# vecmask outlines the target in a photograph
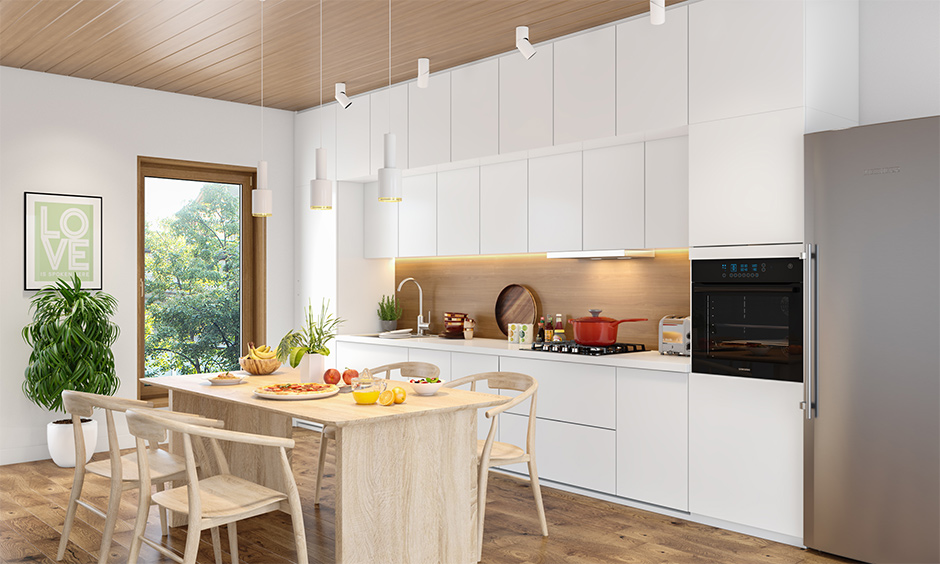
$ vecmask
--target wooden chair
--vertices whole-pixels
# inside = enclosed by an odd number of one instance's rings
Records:
[[[153,407],[153,403],[75,391],[62,391],[64,409],[71,415],[75,435],[76,463],[73,479],[73,483],[56,560],[63,560],[78,506],[82,506],[105,520],[98,558],[99,564],[106,564],[118,513],[122,492],[139,487],[137,452],[121,456],[113,412],[124,412],[128,409],[147,409]],[[109,459],[85,464],[86,454],[80,420],[91,417],[95,408],[103,409],[105,413],[109,448]],[[183,460],[161,449],[153,442],[146,456],[153,471],[153,479],[158,490],[163,489],[165,482],[182,478],[185,468]],[[87,472],[110,479],[110,491],[106,513],[80,499]],[[223,423],[193,415],[162,411],[166,417],[177,417],[187,421],[201,419],[208,424],[219,426]],[[165,537],[168,533],[165,511],[160,511],[161,532]]]
[[[369,369],[375,379],[380,373],[384,373],[384,379],[389,380],[392,371],[399,370],[402,378],[437,378],[440,374],[440,369],[436,365],[428,363],[414,361],[416,362],[402,362],[383,365],[375,368]],[[325,465],[327,448],[330,440],[336,440],[336,429],[331,426],[325,426],[322,431],[318,457],[318,467],[315,485],[315,497],[314,506],[319,505],[321,488],[321,483]]]
[[[140,411],[131,409],[127,413],[128,428],[135,437],[142,487],[136,523],[128,559],[129,564],[137,562],[142,543],[146,543],[165,556],[184,564],[195,564],[201,533],[205,529],[211,529],[216,564],[222,564],[218,526],[225,524],[227,528],[232,564],[238,564],[238,555],[236,521],[283,509],[291,514],[298,564],[308,564],[307,552],[301,503],[286,450],[295,447],[292,439],[239,432],[196,425],[163,417],[160,411]],[[278,451],[286,492],[281,492],[232,475],[218,441],[227,441],[246,444],[273,447]],[[158,441],[165,439],[168,431],[178,432],[182,437],[186,485],[149,495],[152,472],[148,458],[142,455],[146,450],[145,440]],[[150,506],[153,502],[164,509],[188,515],[188,528],[183,558],[156,542],[144,537]],[[200,443],[199,437],[207,438],[220,474],[200,479],[197,474],[193,443]]]
[[[538,382],[532,377],[524,374],[508,372],[487,372],[468,376],[446,383],[443,387],[452,388],[470,384],[470,389],[475,392],[476,382],[485,380],[490,389],[506,389],[521,392],[509,402],[493,407],[485,412],[486,417],[492,419],[486,440],[478,440],[478,491],[477,512],[478,562],[481,557],[488,475],[489,468],[523,462],[528,464],[529,475],[543,536],[549,536],[537,472],[535,454],[535,433],[537,392]],[[498,423],[499,414],[523,402],[531,397],[525,449],[518,446],[494,440]]]

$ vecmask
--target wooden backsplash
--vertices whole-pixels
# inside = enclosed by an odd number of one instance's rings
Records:
[[[475,337],[504,338],[495,321],[495,302],[501,290],[511,283],[523,284],[536,295],[540,315],[564,314],[565,319],[590,315],[588,309],[602,308],[602,315],[614,318],[649,318],[646,322],[620,324],[618,342],[644,343],[650,350],[658,348],[658,321],[667,314],[688,315],[690,310],[690,264],[686,250],[657,251],[656,258],[621,260],[548,259],[541,255],[408,259],[395,259],[395,288],[405,278],[414,277],[423,287],[425,316],[430,309],[431,332],[437,333],[443,330],[443,313],[447,311],[467,313],[477,321]],[[415,328],[418,311],[418,290],[409,282],[397,295],[404,312],[398,328]],[[571,326],[566,324],[566,331],[571,331]]]

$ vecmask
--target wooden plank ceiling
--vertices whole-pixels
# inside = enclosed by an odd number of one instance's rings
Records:
[[[261,103],[262,8],[264,13],[264,106],[297,111],[319,105],[318,85],[322,84],[322,101],[332,102],[334,83],[346,81],[349,96],[386,86],[389,79],[389,2],[385,0],[323,0],[322,5],[323,81],[320,77],[320,1],[307,0],[0,0],[0,65],[256,105]],[[392,51],[391,80],[393,84],[416,77],[418,57],[430,57],[432,73],[514,49],[516,25],[528,25],[533,44],[649,11],[648,0],[391,0]]]

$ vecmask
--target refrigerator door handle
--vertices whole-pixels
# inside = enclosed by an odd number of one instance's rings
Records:
[[[804,391],[804,399],[801,403],[801,407],[804,411],[805,419],[810,420],[814,418],[816,410],[816,363],[815,359],[816,343],[816,290],[815,286],[816,278],[816,247],[807,243],[801,256],[804,266],[803,270],[805,295],[804,312],[804,347],[803,351]]]

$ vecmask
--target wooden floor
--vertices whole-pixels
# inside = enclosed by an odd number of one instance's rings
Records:
[[[730,564],[736,563],[815,564],[853,562],[847,560],[573,494],[542,486],[550,536],[541,538],[535,508],[527,482],[492,472],[489,484],[483,555],[483,563],[558,563],[591,562]],[[49,460],[0,467],[0,563],[53,563],[55,558],[71,486],[72,470],[58,468]],[[319,433],[295,428],[294,470],[304,509],[310,563],[333,563],[334,513],[332,459],[328,459],[326,486],[319,508],[312,506]],[[250,564],[285,564],[295,562],[290,519],[280,512],[238,523],[240,560]],[[95,563],[103,520],[80,507],[64,563]],[[137,502],[136,492],[124,493],[109,563],[126,562]],[[105,508],[108,494],[107,481],[91,475],[85,482],[85,498]],[[173,529],[163,544],[181,552],[185,541],[185,528]],[[198,563],[214,564],[208,530],[203,536]],[[154,563],[172,562],[145,545],[139,562]],[[153,509],[148,527],[148,537],[159,539],[159,521]],[[229,560],[224,530],[222,541],[226,564]]]

